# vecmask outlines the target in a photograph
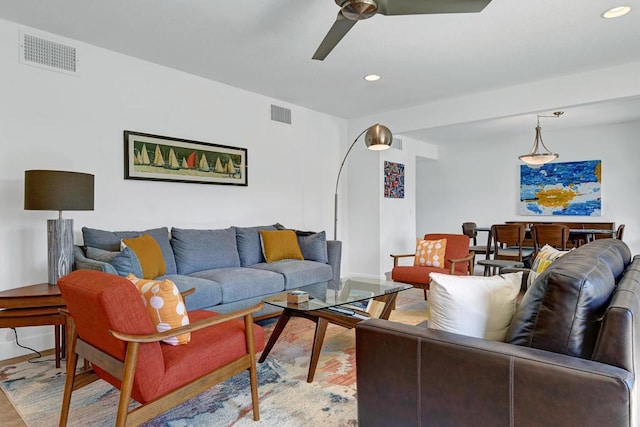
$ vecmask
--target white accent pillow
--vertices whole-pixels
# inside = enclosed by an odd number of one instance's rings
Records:
[[[497,341],[504,341],[509,326],[516,309],[516,302],[521,286],[523,272],[518,272],[488,277],[480,276],[457,276],[438,273],[430,273],[431,281],[429,295],[429,328]]]

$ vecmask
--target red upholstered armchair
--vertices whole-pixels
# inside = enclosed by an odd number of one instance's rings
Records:
[[[90,270],[78,270],[60,279],[58,283],[70,317],[67,324],[68,343],[67,376],[59,425],[64,426],[67,422],[72,391],[101,378],[121,390],[116,426],[138,425],[197,395],[216,384],[245,370],[249,371],[254,421],[259,419],[255,352],[264,349],[264,333],[261,327],[253,324],[252,314],[262,305],[223,315],[204,310],[189,311],[190,324],[160,333],[156,331],[138,290],[132,283],[122,277]],[[191,341],[187,344],[172,346],[159,340],[191,332]],[[91,363],[92,368],[76,374],[78,355]],[[130,397],[142,405],[129,411]]]
[[[410,284],[415,287],[423,289],[426,297],[430,281],[430,273],[435,272],[456,275],[468,275],[473,274],[473,269],[475,253],[469,251],[470,241],[468,236],[461,234],[425,234],[424,240],[435,240],[446,239],[445,258],[445,262],[443,268],[416,265],[404,266],[399,265],[399,259],[405,257],[415,257],[415,252],[410,254],[390,254],[394,259],[394,266],[392,270],[392,280]]]

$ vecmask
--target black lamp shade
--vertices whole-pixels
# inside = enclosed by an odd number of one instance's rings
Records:
[[[84,173],[63,171],[45,170],[27,170],[25,176],[24,210],[48,210],[52,211],[83,210],[94,210],[94,175]]]

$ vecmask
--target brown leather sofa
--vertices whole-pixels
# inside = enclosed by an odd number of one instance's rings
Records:
[[[638,426],[635,374],[640,358],[640,255],[631,260],[629,248],[621,240],[605,239],[587,244],[558,259],[540,275],[525,294],[517,310],[504,342],[496,342],[371,318],[356,327],[356,355],[359,426],[621,426]]]

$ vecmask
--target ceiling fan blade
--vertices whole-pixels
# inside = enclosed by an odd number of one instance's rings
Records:
[[[316,51],[311,59],[320,60],[324,60],[326,57],[354,25],[357,21],[350,20],[344,17],[341,11],[340,11],[334,23]]]
[[[377,13],[384,15],[401,15],[424,14],[466,13],[476,13],[481,11],[489,4],[491,0],[377,0],[378,8]]]

